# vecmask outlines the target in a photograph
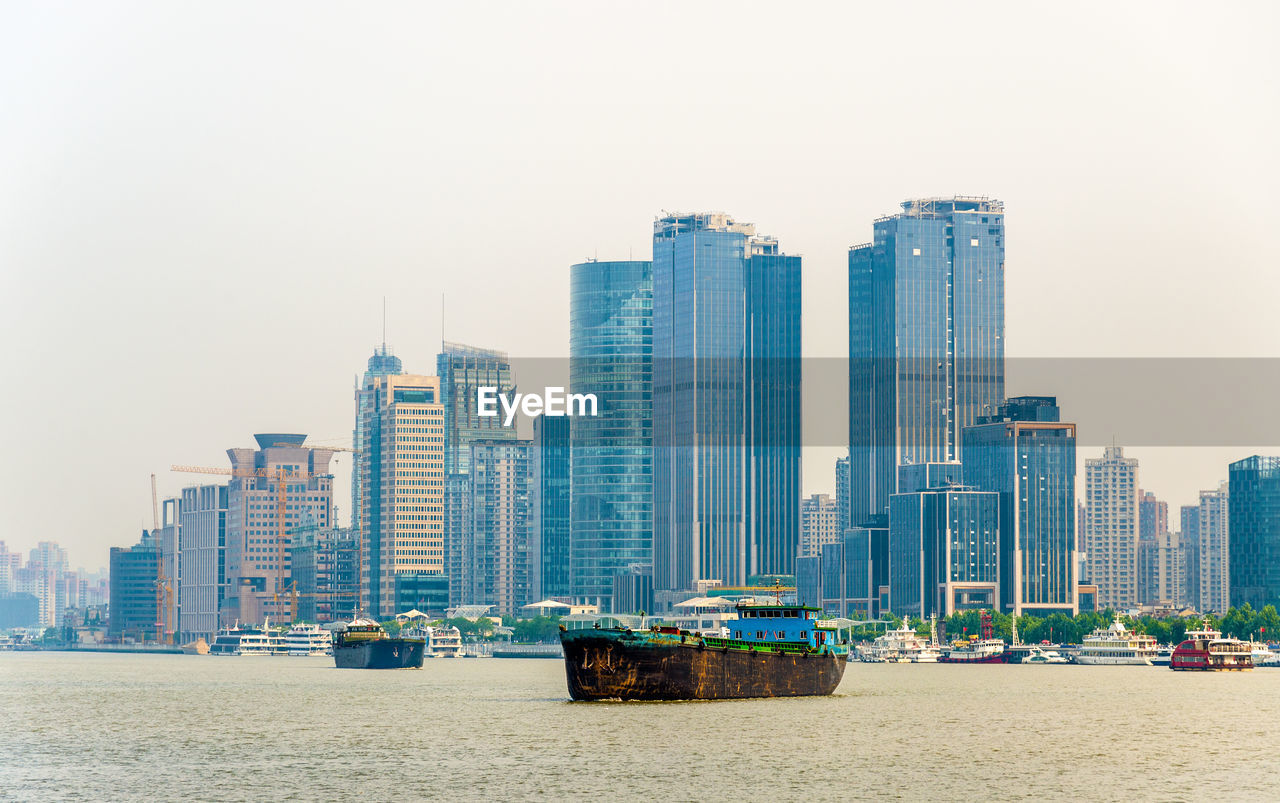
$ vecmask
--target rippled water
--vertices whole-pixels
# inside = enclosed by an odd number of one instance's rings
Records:
[[[569,703],[559,660],[429,660],[422,671],[336,671],[329,659],[37,653],[0,653],[0,798],[175,799],[641,798],[762,800],[891,798],[1280,799],[1280,670],[1196,675],[1146,667],[851,665],[835,697],[686,703]]]

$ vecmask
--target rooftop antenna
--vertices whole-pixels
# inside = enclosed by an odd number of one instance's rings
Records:
[[[383,299],[382,332],[382,341],[384,354],[386,351],[386,296],[384,295]]]
[[[445,294],[443,291],[441,294],[441,352],[445,352]]]

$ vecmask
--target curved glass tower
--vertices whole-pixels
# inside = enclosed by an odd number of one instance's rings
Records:
[[[573,418],[571,430],[572,463],[571,484],[571,588],[575,599],[609,608],[615,576],[635,565],[651,565],[653,557],[652,516],[652,262],[644,261],[576,263],[571,267],[570,376],[571,393],[596,394],[599,415]]]

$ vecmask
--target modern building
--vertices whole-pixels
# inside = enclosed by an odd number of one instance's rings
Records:
[[[1138,599],[1142,605],[1172,604],[1174,598],[1162,595],[1162,586],[1160,578],[1160,543],[1169,534],[1168,503],[1158,499],[1151,491],[1139,490],[1138,542]]]
[[[264,433],[254,435],[259,449],[235,448],[227,450],[233,473],[228,485],[225,550],[227,586],[220,617],[223,627],[237,622],[263,622],[268,616],[276,623],[289,622],[291,605],[290,542],[292,531],[308,521],[329,527],[332,508],[332,477],[328,470],[333,451],[305,447],[305,434]]]
[[[403,573],[395,576],[396,610],[399,614],[415,610],[421,611],[431,618],[443,618],[448,608],[449,578],[441,573]]]
[[[802,500],[801,507],[801,526],[800,557],[820,556],[823,545],[838,542],[843,536],[844,531],[840,526],[840,511],[838,502],[826,494],[814,494]]]
[[[1055,397],[1024,396],[1011,398],[999,405],[993,414],[979,416],[974,425],[962,429],[964,483],[974,488],[999,494],[1000,517],[1000,608],[1015,615],[1031,613],[1041,617],[1057,612],[1072,616],[1079,612],[1076,595],[1078,566],[1075,493],[1076,471],[1076,424],[1060,422],[1060,412]]]
[[[180,498],[172,498],[161,501],[159,529],[151,532],[160,551],[161,575],[156,582],[162,582],[162,627],[165,642],[173,643],[180,627],[180,601],[182,566],[181,559]]]
[[[817,604],[833,615],[858,619],[878,618],[882,612],[889,610],[889,540],[888,515],[875,518],[865,525],[847,529],[840,540],[823,546],[820,557],[810,557],[797,561],[797,588],[803,599],[815,599]]]
[[[781,253],[777,239],[758,235],[753,225],[737,223],[726,214],[668,214],[655,221],[653,248],[653,307],[654,579],[656,591],[689,590],[702,580],[716,580],[727,586],[742,586],[752,574],[793,574],[799,545],[801,482],[801,259]]]
[[[1280,457],[1253,456],[1229,465],[1229,563],[1230,605],[1239,607],[1247,603],[1255,609],[1261,609],[1267,605],[1280,606]]]
[[[498,613],[514,615],[522,607],[531,602],[529,577],[531,572],[528,544],[532,526],[533,509],[530,503],[532,471],[532,443],[527,440],[477,440],[470,444],[470,532],[466,542],[463,578],[466,604],[489,605]]]
[[[17,552],[9,552],[5,541],[0,540],[0,593],[11,593],[15,591],[16,575],[21,566],[21,554]]]
[[[304,526],[292,541],[292,567],[295,584],[298,590],[297,617],[298,621],[326,623],[338,621],[348,621],[357,616],[356,602],[359,597],[360,539],[352,528],[321,528],[314,526]]]
[[[652,610],[652,572],[636,574],[632,567],[653,565],[653,396],[653,275],[650,261],[591,261],[570,267],[570,392],[595,395],[600,403],[595,417],[578,417],[572,422],[571,529],[570,583],[573,600],[611,610],[616,577],[647,577],[649,606],[635,609]],[[630,608],[636,604],[634,595],[618,598]]]
[[[1199,526],[1200,506],[1196,504],[1180,506],[1180,537],[1179,544],[1185,579],[1185,584],[1182,599],[1182,605],[1200,610],[1200,549]]]
[[[1180,533],[1163,532],[1155,538],[1154,605],[1179,609],[1186,607],[1185,591],[1187,582],[1186,577],[1185,552],[1182,546]]]
[[[444,503],[445,409],[441,394],[440,377],[400,374],[375,377],[364,429],[366,448],[358,457],[363,491],[361,522],[361,611],[379,620],[396,614],[395,576],[402,573],[445,573],[445,514]]]
[[[1198,528],[1199,544],[1199,610],[1207,612],[1224,613],[1230,608],[1230,551],[1229,505],[1230,493],[1229,480],[1220,483],[1217,490],[1200,492]]]
[[[1138,460],[1124,457],[1122,447],[1112,446],[1104,448],[1104,457],[1086,459],[1086,527],[1084,538],[1088,584],[1098,586],[1098,607],[1125,610],[1138,607]]]
[[[481,387],[492,387],[505,396],[515,391],[509,358],[505,352],[452,342],[444,342],[437,358],[440,400],[443,405],[444,484],[443,488],[445,557],[444,571],[451,579],[451,605],[461,604],[466,596],[464,554],[469,528],[469,483],[470,444],[478,440],[514,440],[517,435],[515,426],[504,426],[502,416],[479,416],[478,392]]]
[[[849,457],[845,456],[837,460],[835,469],[836,497],[839,513],[839,526],[842,533],[851,526],[850,502],[851,494]]]
[[[532,528],[529,544],[530,582],[530,597],[535,600],[551,598],[568,599],[571,595],[570,497],[571,493],[570,420],[568,416],[537,416],[533,420],[531,496]]]
[[[948,486],[892,495],[890,500],[889,571],[889,609],[900,616],[945,617],[958,610],[995,607],[999,600],[999,551],[1001,494],[960,486]]]
[[[150,533],[144,531],[138,545],[124,548],[111,547],[109,562],[110,592],[108,636],[116,640],[127,638],[139,641],[156,639],[158,612],[156,586],[158,571],[158,552],[155,540]]]
[[[613,592],[609,611],[616,613],[630,614],[642,612],[650,612],[654,610],[654,595],[652,566],[648,564],[634,564],[613,575]]]
[[[353,452],[356,459],[368,448],[368,438],[365,428],[366,416],[373,410],[374,380],[381,377],[403,374],[401,359],[392,354],[385,342],[370,356],[364,376],[358,379],[354,391],[355,419],[352,437]],[[364,530],[360,519],[364,495],[363,476],[357,467],[351,474],[351,529],[357,534]]]
[[[872,242],[849,249],[849,358],[851,521],[856,524],[887,511],[890,496],[897,492],[895,471],[902,464],[961,460],[961,429],[976,422],[979,416],[993,414],[1004,395],[1004,213],[1001,201],[960,196],[906,200],[900,213],[875,220]]]
[[[68,583],[69,566],[66,551],[53,541],[40,541],[30,552],[26,566],[14,571],[14,591],[35,596],[38,601],[39,624],[48,627],[62,626],[62,618],[66,608],[79,604],[76,598],[77,583],[73,580]]]
[[[225,554],[229,500],[227,485],[210,485],[190,486],[182,490],[179,504],[180,558],[182,573],[176,585],[179,608],[178,631],[180,643],[187,643],[200,637],[210,640],[219,630],[219,614],[227,587],[226,558]]]

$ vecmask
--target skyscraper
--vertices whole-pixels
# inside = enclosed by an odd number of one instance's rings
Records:
[[[361,609],[377,618],[395,614],[395,575],[402,573],[442,573],[444,569],[444,407],[441,403],[441,380],[437,377],[403,374],[373,378],[371,405],[365,417],[366,448],[359,457],[364,496],[362,500]],[[322,530],[328,524],[320,520]]]
[[[1226,613],[1230,604],[1230,550],[1229,503],[1230,493],[1228,480],[1220,483],[1217,490],[1200,492],[1198,529],[1199,539],[1199,579],[1200,611]]]
[[[530,566],[528,544],[531,527],[530,483],[532,475],[531,441],[526,440],[475,440],[470,445],[469,469],[470,491],[470,535],[466,544],[466,575],[471,591],[462,598],[468,603],[493,606],[498,613],[515,615],[523,605],[530,604],[529,593]]]
[[[1162,584],[1160,552],[1162,543],[1168,544],[1168,504],[1158,499],[1151,491],[1139,490],[1138,543],[1138,598],[1141,604],[1154,604],[1173,601],[1161,593],[1162,588],[1167,588],[1167,584]]]
[[[1105,447],[1103,458],[1086,459],[1086,502],[1087,506],[1085,546],[1089,576],[1086,580],[1098,588],[1098,607],[1128,609],[1139,605],[1137,559],[1138,535],[1138,461],[1134,458],[1124,458],[1122,446]]]
[[[839,511],[839,526],[842,532],[851,526],[850,503],[850,493],[851,495],[849,457],[845,456],[837,460],[835,472],[836,484],[836,498]]]
[[[225,554],[228,508],[228,490],[226,485],[200,485],[182,489],[179,510],[179,528],[181,532],[180,561],[182,573],[177,586],[180,612],[178,625],[179,639],[183,644],[202,636],[211,642],[219,627],[218,615],[226,589],[226,559]]]
[[[535,601],[553,597],[566,598],[571,595],[570,572],[570,480],[571,470],[570,447],[570,418],[566,416],[537,416],[533,420],[531,495],[531,534],[529,542],[530,586],[529,596]]]
[[[1229,466],[1230,604],[1239,607],[1247,603],[1257,610],[1269,605],[1280,606],[1280,457],[1252,456]]]
[[[379,377],[403,374],[401,359],[391,354],[385,342],[368,359],[366,372],[357,382],[355,390],[355,422],[352,435],[352,444],[356,461],[368,446],[365,428],[365,419],[373,405],[373,381]],[[361,501],[364,495],[363,478],[359,470],[353,470],[351,477],[351,529],[357,533],[362,532],[361,513]]]
[[[455,605],[466,601],[469,586],[461,579],[467,568],[463,565],[465,544],[470,529],[468,496],[469,490],[470,444],[478,440],[515,440],[516,426],[504,426],[502,416],[480,416],[477,395],[480,387],[494,387],[505,396],[515,391],[508,356],[505,352],[445,341],[437,358],[437,373],[440,385],[440,400],[443,405],[444,451],[444,514],[445,572],[451,578],[450,603]]]
[[[982,415],[992,414],[1004,395],[1004,212],[999,200],[959,197],[907,200],[900,213],[874,221],[873,242],[853,247],[849,253],[849,351],[851,520],[854,525],[886,511],[894,492],[898,464],[960,460],[960,431]]]
[[[801,527],[800,556],[821,556],[823,545],[838,542],[843,536],[843,531],[840,527],[840,512],[838,503],[826,494],[814,494],[802,500],[801,507]]]
[[[1023,396],[1008,399],[991,415],[979,416],[977,423],[962,430],[964,456],[962,471],[966,485],[1000,494],[1000,561],[1001,607],[1017,616],[1028,612],[1042,617],[1057,611],[1071,616],[1078,612],[1076,593],[1077,545],[1075,495],[1076,465],[1076,425],[1061,422],[1056,397]]]
[[[946,616],[963,609],[994,607],[998,603],[1000,511],[1000,495],[963,486],[949,486],[893,495],[890,504],[889,567],[890,611],[903,616]]]
[[[1180,506],[1180,536],[1179,543],[1185,583],[1182,600],[1182,604],[1200,610],[1200,558],[1199,519],[1200,513],[1199,504]]]
[[[670,214],[655,221],[653,250],[654,582],[656,591],[688,590],[704,580],[739,586],[758,573],[793,574],[799,538],[801,408],[800,257],[782,255],[776,239],[757,235],[753,225],[737,223],[726,214]]]
[[[615,576],[646,577],[651,600],[652,574],[631,567],[653,565],[653,452],[652,448],[653,306],[652,262],[645,261],[579,263],[570,267],[570,390],[577,394],[594,393],[600,402],[596,416],[575,418],[571,428],[572,457],[571,494],[571,593],[577,601],[597,605],[605,611],[612,601]],[[622,600],[634,605],[634,595]]]
[[[158,550],[150,533],[144,531],[138,545],[126,548],[112,547],[110,551],[110,598],[108,618],[108,635],[116,639],[128,636],[140,641],[154,639],[157,619],[156,584],[158,569]]]

